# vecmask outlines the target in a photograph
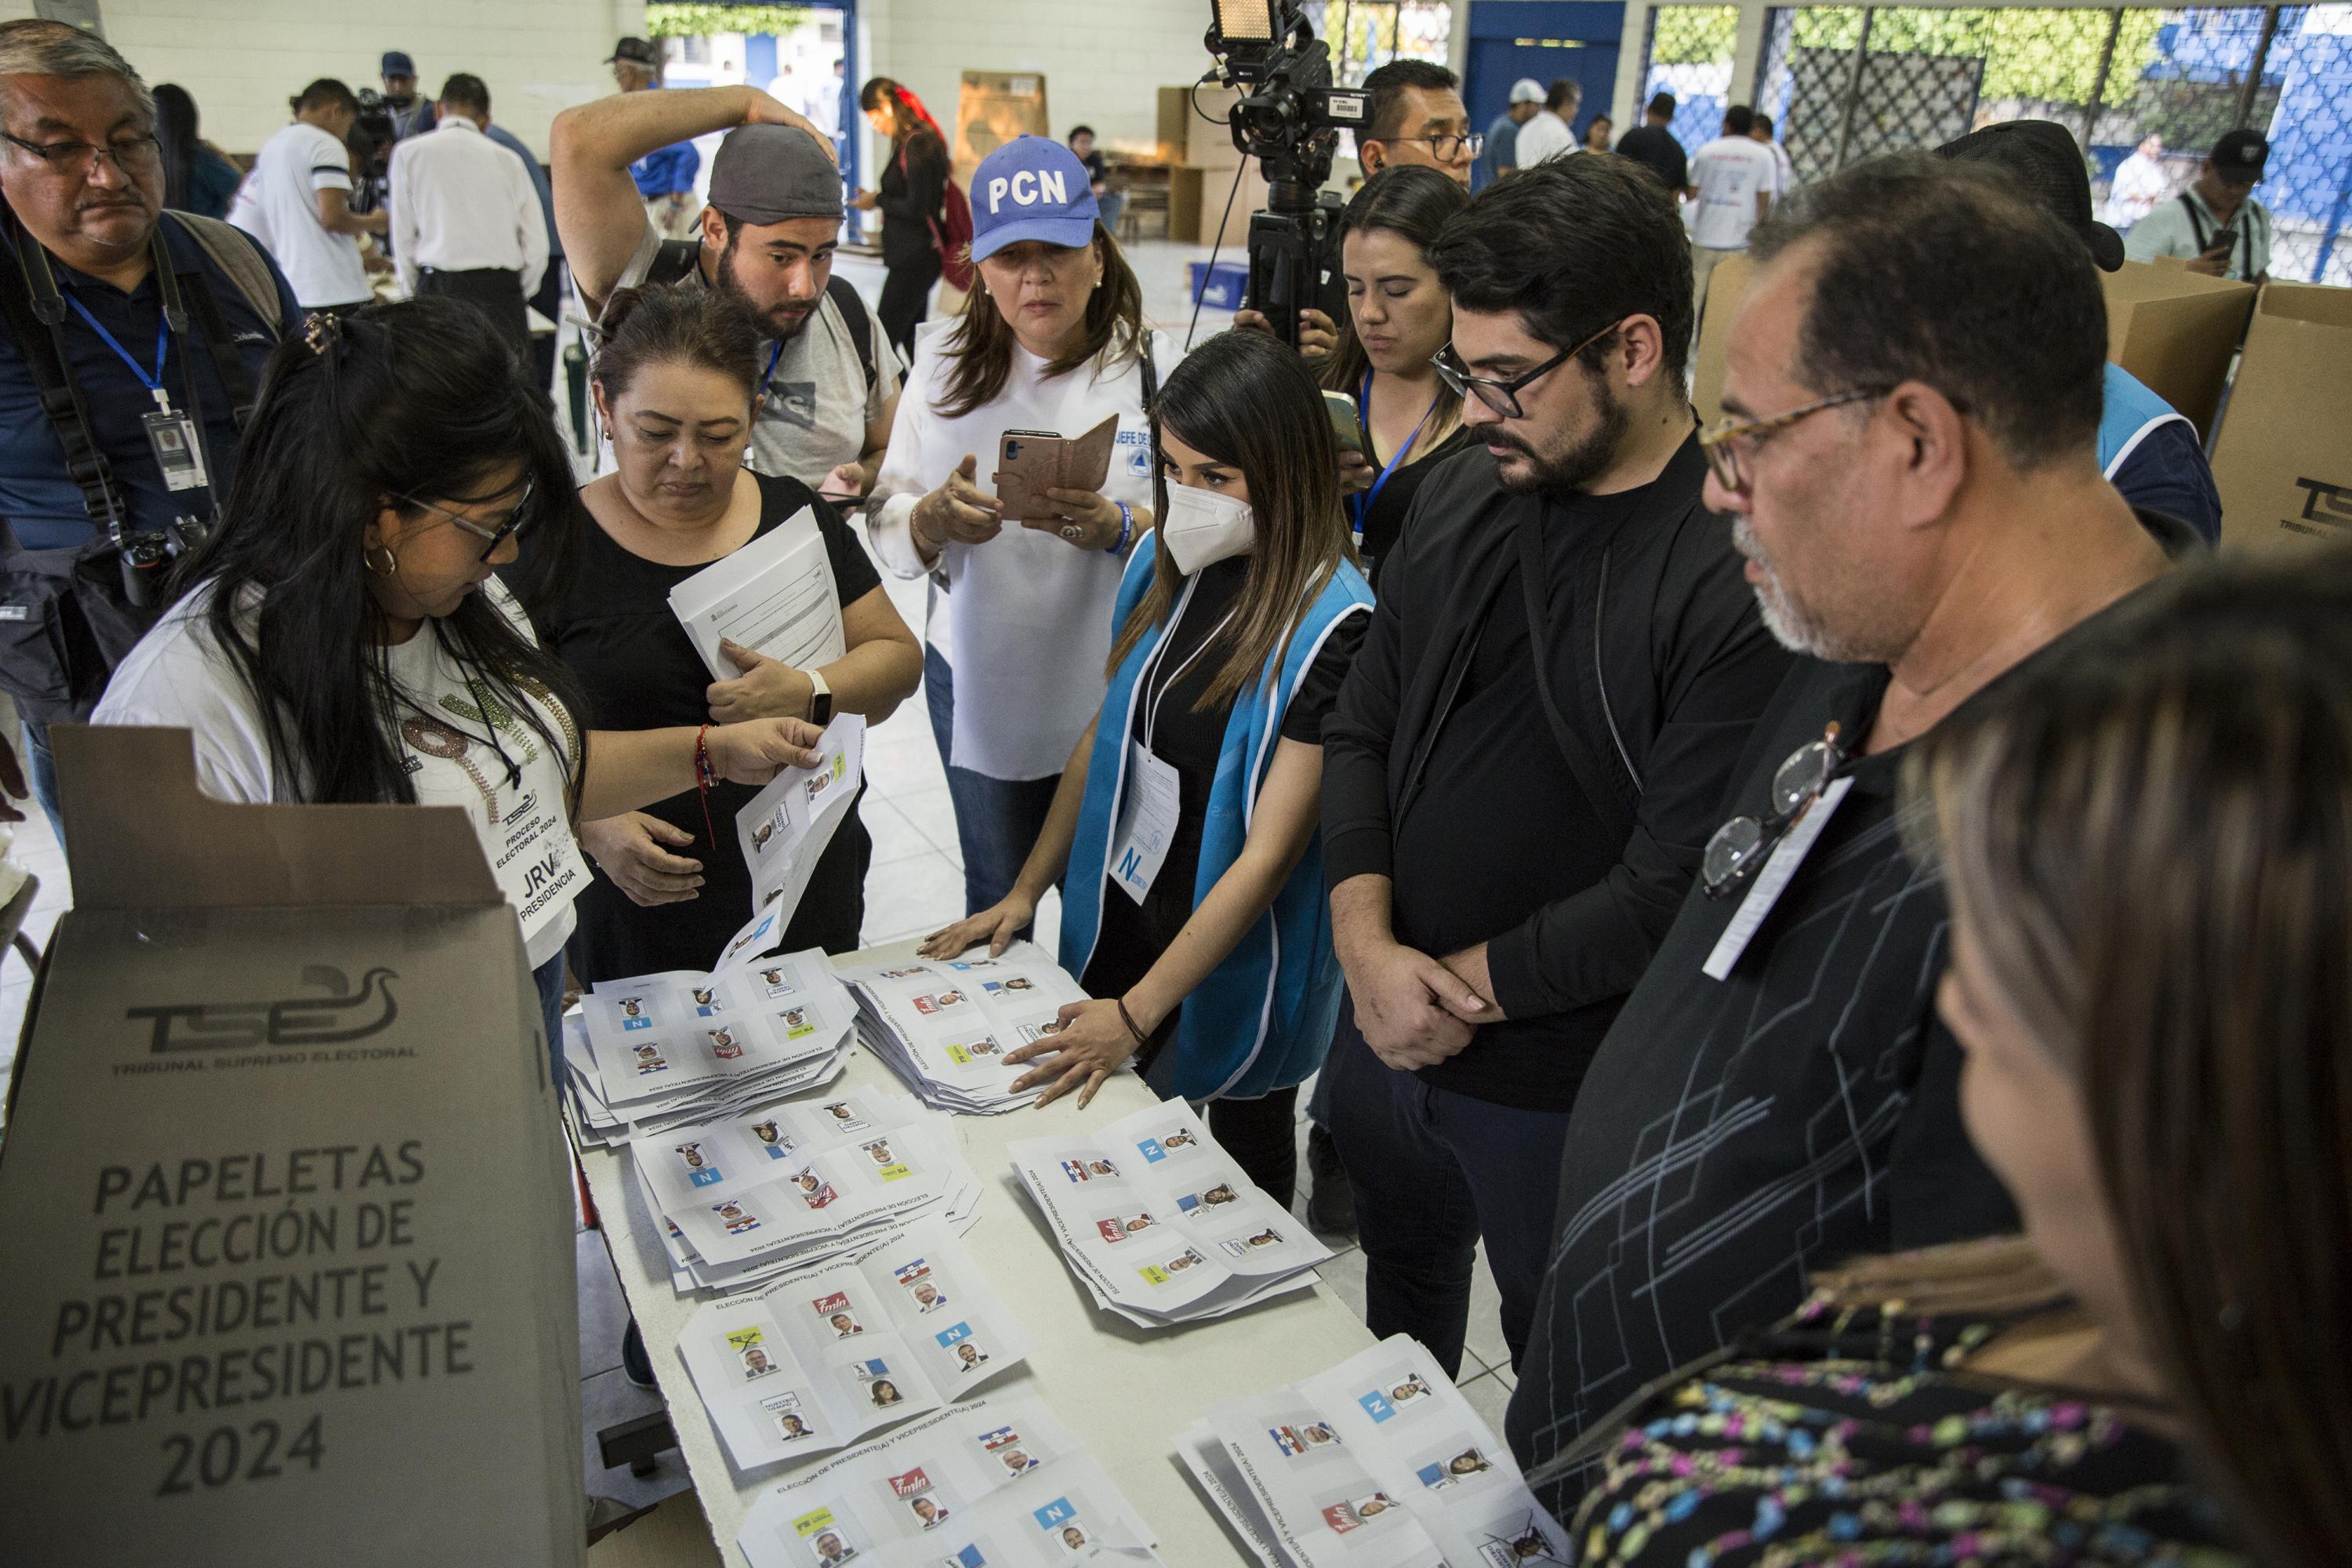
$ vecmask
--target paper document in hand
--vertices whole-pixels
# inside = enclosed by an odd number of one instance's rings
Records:
[[[1057,1568],[1093,1562],[1157,1564],[1152,1534],[1081,1444],[1033,1394],[1011,1393],[977,1400],[929,1416],[769,1489],[750,1510],[737,1543],[753,1568],[830,1568],[852,1563],[886,1568]]]
[[[1070,1265],[1101,1302],[1139,1322],[1156,1323],[1222,1315],[1276,1289],[1310,1286],[1310,1269],[1331,1254],[1306,1227],[1249,1181],[1184,1101],[1171,1100],[1123,1118],[1086,1139],[1057,1137],[1012,1143],[1006,1152]]]
[[[790,1273],[761,1290],[703,1307],[688,1324],[677,1347],[738,1470],[751,1471],[837,1448],[882,1426],[951,1405],[1024,1359],[1029,1346],[1016,1321],[1002,1308],[948,1225],[934,1216],[890,1229],[850,1257]]]
[[[1279,1559],[1310,1568],[1401,1568],[1442,1561],[1454,1568],[1514,1568],[1522,1564],[1566,1564],[1571,1560],[1566,1531],[1536,1502],[1511,1456],[1422,1347],[1404,1335],[1395,1335],[1330,1370],[1286,1388],[1211,1407],[1202,1422],[1223,1453],[1204,1452],[1196,1432],[1179,1440],[1178,1450],[1209,1495],[1255,1548],[1271,1544]],[[1231,1496],[1236,1482],[1247,1491],[1246,1500]]]
[[[669,605],[716,680],[731,680],[744,674],[720,649],[724,639],[801,670],[820,668],[844,657],[845,643],[836,590],[824,542],[810,509],[804,508],[739,550],[671,588]]]
[[[862,760],[866,724],[863,716],[843,713],[827,727],[811,765],[784,770],[735,815],[739,841],[751,875],[755,910],[764,912],[772,907],[785,925],[791,921],[820,857],[852,808],[862,782]]]

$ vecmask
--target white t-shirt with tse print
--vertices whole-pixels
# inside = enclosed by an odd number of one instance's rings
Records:
[[[1697,191],[1690,240],[1696,246],[1721,250],[1743,249],[1758,219],[1758,195],[1777,194],[1780,184],[1779,162],[1770,147],[1744,136],[1722,136],[1702,147],[1690,160],[1689,179]]]
[[[466,811],[500,888],[516,909],[533,968],[559,955],[575,923],[572,902],[590,879],[569,824],[568,765],[539,730],[510,710],[441,643],[429,624],[386,653],[391,675],[403,698],[397,745],[421,805],[455,805]],[[122,659],[93,716],[93,723],[189,729],[194,734],[198,784],[205,795],[223,801],[257,805],[301,798],[299,786],[275,771],[260,701],[242,672],[214,637],[206,616],[213,592],[202,586],[184,596]],[[573,720],[550,692],[533,691],[541,722],[578,755],[580,736]],[[527,637],[536,640],[527,617],[502,583],[493,577],[480,591]]]

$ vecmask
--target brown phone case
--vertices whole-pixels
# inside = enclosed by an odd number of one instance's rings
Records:
[[[1003,521],[1015,522],[1061,515],[1045,491],[1055,488],[1098,492],[1106,481],[1117,438],[1118,418],[1113,415],[1082,436],[1073,439],[1045,432],[1008,431],[1000,439],[1000,466],[992,477]]]

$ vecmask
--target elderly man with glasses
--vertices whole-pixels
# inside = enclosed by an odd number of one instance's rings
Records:
[[[2101,475],[2098,445],[2107,324],[2096,268],[2083,240],[1997,171],[1916,153],[1866,163],[1797,193],[1753,237],[1759,268],[1728,335],[1723,425],[1706,434],[1706,505],[1727,514],[1766,626],[1801,661],[1756,726],[1691,895],[1594,1058],[1566,1139],[1556,1245],[1506,1431],[1524,1464],[1550,1460],[1636,1391],[1799,1309],[1811,1271],[1864,1254],[1957,1241],[2016,1226],[2010,1200],[1971,1149],[1959,1116],[1960,1050],[1935,1014],[1949,921],[1938,881],[1906,857],[1895,804],[1906,747],[2003,673],[2031,658],[2063,656],[2063,636],[2161,574],[2170,552],[2200,548],[2187,524],[2132,509]],[[1590,1479],[1588,1468],[1543,1499],[1564,1510]]]
[[[98,37],[57,21],[16,20],[0,26],[0,592],[13,634],[0,640],[0,681],[24,717],[33,790],[55,823],[57,797],[46,732],[51,721],[87,719],[116,662],[147,627],[169,558],[206,526],[235,475],[240,429],[270,350],[299,316],[293,293],[268,254],[236,228],[179,211],[163,216],[164,176],[151,93],[122,58]]]
[[[1453,306],[1454,342],[1436,360],[1483,451],[1460,456],[1429,478],[1408,515],[1357,664],[1326,729],[1323,826],[1335,941],[1350,994],[1327,1065],[1329,1127],[1355,1191],[1372,1331],[1412,1333],[1452,1375],[1473,1332],[1493,1360],[1523,1348],[1552,1230],[1553,1182],[1582,1072],[1683,901],[1747,733],[1790,665],[1760,624],[1726,527],[1699,502],[1706,466],[1683,385],[1694,325],[1687,238],[1651,176],[1629,160],[1575,157],[1522,172],[1480,194],[1431,253]],[[1500,1325],[1467,1321],[1474,1250],[1482,1240],[1501,1297]]]

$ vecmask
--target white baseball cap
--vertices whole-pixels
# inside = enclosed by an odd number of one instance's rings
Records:
[[[1543,103],[1547,95],[1541,84],[1532,79],[1522,79],[1516,82],[1510,90],[1508,101],[1514,105],[1524,103]]]

